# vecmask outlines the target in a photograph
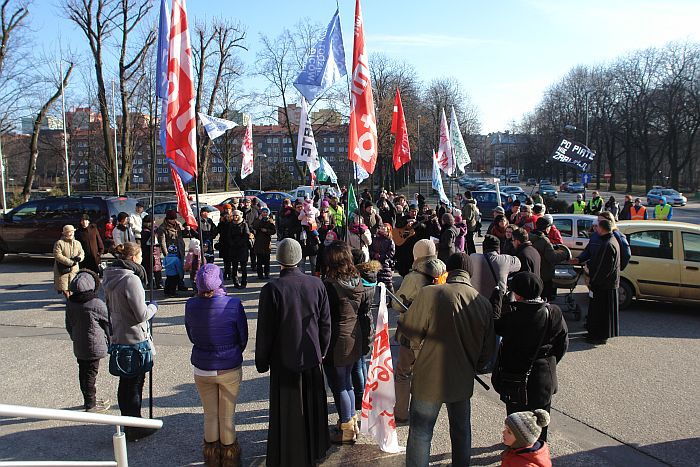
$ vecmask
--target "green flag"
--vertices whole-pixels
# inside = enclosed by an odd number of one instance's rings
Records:
[[[349,217],[358,210],[358,206],[354,191],[353,185],[351,183],[348,190],[348,217]]]
[[[454,107],[452,106],[450,122],[450,140],[453,150],[455,164],[460,171],[464,173],[466,166],[470,164],[471,160],[460,130],[458,124]]]

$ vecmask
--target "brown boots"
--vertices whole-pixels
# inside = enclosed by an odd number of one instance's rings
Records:
[[[356,425],[356,421],[354,418],[346,423],[340,423],[337,428],[337,431],[331,433],[331,442],[335,444],[352,444],[356,442],[357,436],[355,429]]]
[[[230,445],[222,445],[219,441],[213,442],[208,442],[204,441],[203,446],[203,454],[206,466],[211,467],[239,467],[241,464],[241,449],[237,439]]]

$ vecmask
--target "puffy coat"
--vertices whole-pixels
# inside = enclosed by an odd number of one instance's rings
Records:
[[[331,320],[331,335],[329,351],[326,356],[325,362],[337,367],[352,365],[360,358],[362,346],[362,336],[358,315],[362,313],[361,309],[369,308],[370,304],[366,293],[359,277],[347,280],[329,280],[323,281],[327,289]]]
[[[502,462],[501,467],[551,467],[552,465],[551,459],[547,443],[541,443],[537,442],[532,448],[512,449],[506,449],[502,454]]]
[[[399,298],[406,307],[409,307],[421,289],[427,285],[433,284],[437,278],[446,272],[446,267],[444,263],[435,256],[424,256],[416,259],[413,263],[411,271],[404,277],[398,290],[395,295]],[[405,310],[394,300],[392,300],[394,309],[399,310],[402,314],[399,318],[400,321]]]
[[[54,244],[53,255],[55,260],[53,269],[54,277],[54,286],[56,290],[60,292],[69,290],[69,285],[79,270],[79,262],[83,261],[85,256],[81,243],[75,239],[67,239],[63,237]],[[59,268],[63,268],[70,267],[66,272],[60,271]],[[72,259],[76,257],[80,258],[77,262]]]
[[[458,235],[458,231],[456,227],[452,226],[444,226],[441,233],[439,238],[440,238],[438,246],[438,258],[445,262],[446,262],[449,257],[456,252],[455,243],[456,239]]]
[[[178,254],[180,258],[184,258],[186,251],[183,235],[184,229],[181,223],[176,220],[168,220],[166,219],[157,230],[158,242],[163,252],[167,251],[168,246],[175,245],[178,247]]]
[[[254,253],[258,254],[271,253],[271,241],[272,237],[276,232],[275,224],[270,217],[265,218],[256,218],[253,222],[252,226],[255,231]]]
[[[530,241],[532,242],[532,246],[537,250],[541,257],[540,270],[540,277],[544,282],[553,280],[555,265],[559,264],[569,259],[569,253],[565,250],[555,250],[544,232],[535,230],[530,235]]]
[[[352,225],[347,233],[347,242],[351,248],[358,249],[363,251],[365,262],[369,260],[369,247],[372,242],[372,236],[368,228],[363,224],[358,227],[356,225]]]
[[[191,363],[197,368],[204,370],[222,370],[236,368],[242,365],[243,359],[242,354],[246,347],[248,339],[248,327],[245,312],[241,302],[238,298],[218,294],[210,298],[196,296],[187,300],[185,311],[185,327],[189,338],[193,345],[191,357]]]
[[[219,256],[226,261],[230,260],[232,250],[231,247],[231,239],[230,234],[231,226],[233,225],[232,216],[228,215],[224,215],[220,218],[220,222],[218,226],[219,242],[214,246],[218,246]]]
[[[390,238],[380,235],[376,235],[370,247],[370,255],[371,259],[379,261],[382,267],[378,275],[378,280],[386,284],[390,284],[392,282],[394,265],[395,247],[394,241]]]
[[[480,293],[486,297],[490,297],[496,285],[495,273],[500,289],[505,293],[507,279],[509,275],[520,271],[521,265],[520,261],[517,257],[495,252],[489,252],[484,254],[474,253],[470,254],[470,261],[469,272],[472,284]],[[491,263],[493,270],[493,274],[487,262]]]
[[[458,233],[457,237],[455,241],[455,247],[456,251],[460,252],[464,252],[465,246],[465,237],[468,232],[468,228],[465,222],[462,221],[454,225],[456,229],[457,227]]]
[[[82,286],[82,281],[74,281],[71,290],[73,294],[67,299],[65,322],[66,329],[73,343],[73,351],[76,358],[83,360],[94,360],[103,358],[108,354],[109,334],[109,318],[106,304],[96,295],[99,285],[99,279],[96,273],[90,270],[82,270],[77,274],[88,274],[92,276],[96,285],[96,289],[88,289]]]
[[[250,231],[248,225],[244,220],[239,223],[232,223],[229,230],[230,248],[231,261],[246,262],[249,256],[250,242]]]

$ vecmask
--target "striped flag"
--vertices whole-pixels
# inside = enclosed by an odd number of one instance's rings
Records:
[[[242,153],[241,175],[241,179],[245,179],[249,175],[253,173],[254,169],[253,147],[252,124],[252,118],[249,118],[248,121],[241,149]]]
[[[441,170],[449,176],[453,175],[454,169],[454,160],[453,151],[449,135],[449,130],[445,113],[444,108],[441,111],[439,139],[439,145],[437,155],[437,162]]]

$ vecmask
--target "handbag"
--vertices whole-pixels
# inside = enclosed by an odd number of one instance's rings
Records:
[[[110,344],[109,349],[110,358],[109,361],[109,373],[115,376],[128,378],[132,378],[150,372],[153,366],[153,354],[150,342],[147,340],[134,344]]]
[[[499,349],[498,357],[492,377],[492,383],[495,390],[500,394],[500,400],[507,404],[527,406],[528,402],[527,388],[530,373],[545,336],[550,328],[550,312],[549,307],[545,307],[545,311],[547,315],[545,326],[541,334],[538,344],[532,357],[527,371],[523,373],[504,371],[501,365],[502,343]]]

